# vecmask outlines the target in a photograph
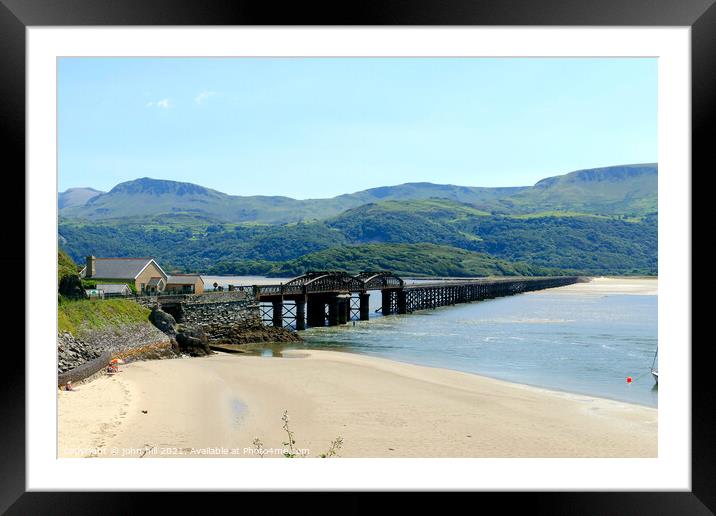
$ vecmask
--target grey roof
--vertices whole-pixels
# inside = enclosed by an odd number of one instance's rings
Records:
[[[96,287],[97,290],[101,290],[105,292],[110,294],[115,293],[124,293],[131,290],[129,286],[125,284],[97,284]]]
[[[152,258],[96,258],[95,265],[95,273],[92,277],[98,278],[117,279],[134,279],[152,260]],[[83,271],[86,272],[86,267]]]
[[[186,274],[188,275],[172,275],[168,277],[167,284],[195,285],[197,281],[201,281],[203,284],[203,281],[199,275],[192,275]]]

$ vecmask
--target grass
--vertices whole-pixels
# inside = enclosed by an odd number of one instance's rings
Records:
[[[70,300],[62,299],[58,305],[58,332],[71,332],[75,336],[80,336],[83,332],[88,331],[123,325],[148,322],[148,318],[151,310],[133,301],[124,299],[96,300]]]

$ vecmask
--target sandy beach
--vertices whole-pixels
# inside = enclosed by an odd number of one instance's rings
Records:
[[[327,451],[334,438],[343,438],[340,457],[656,457],[657,453],[657,409],[592,397],[551,391],[449,370],[418,366],[372,357],[329,351],[296,351],[285,353],[283,359],[220,353],[209,357],[137,362],[125,365],[120,373],[80,384],[75,392],[59,392],[59,430],[58,451],[59,457],[258,457],[251,442],[258,437],[262,442],[266,457],[280,457],[287,439],[280,418],[288,410],[290,428],[295,434],[296,446],[312,458]]]
[[[658,295],[658,279],[654,277],[595,277],[588,282],[582,283],[578,283],[550,290],[553,293],[578,293],[599,295],[610,294],[643,295]]]

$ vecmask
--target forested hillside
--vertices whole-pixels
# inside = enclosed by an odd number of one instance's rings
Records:
[[[88,253],[98,256],[154,256],[166,269],[223,274],[276,274],[284,263],[314,253],[348,245],[379,244],[433,244],[492,255],[496,259],[526,263],[532,266],[589,274],[655,274],[657,270],[657,227],[655,215],[635,221],[587,216],[554,216],[524,217],[486,216],[457,203],[452,210],[448,201],[427,201],[423,210],[413,202],[402,210],[399,202],[381,203],[350,211],[329,221],[283,225],[259,225],[203,224],[178,226],[129,224],[60,224],[60,233],[65,241],[64,245],[76,261],[81,262]],[[424,255],[415,255],[413,273],[423,273],[429,268]],[[320,268],[314,259],[310,265],[321,269],[330,266],[328,261]]]

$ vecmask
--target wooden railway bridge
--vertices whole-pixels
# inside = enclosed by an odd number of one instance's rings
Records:
[[[288,327],[302,331],[308,326],[315,327],[341,325],[353,320],[369,320],[369,292],[380,290],[381,294],[381,309],[383,315],[410,313],[414,311],[474,301],[563,286],[579,282],[580,278],[576,276],[544,277],[521,277],[461,280],[454,280],[406,285],[403,279],[390,272],[385,271],[363,272],[357,275],[351,275],[343,271],[312,271],[279,285],[264,285],[254,286],[254,292],[259,305],[263,323],[277,327]]]

